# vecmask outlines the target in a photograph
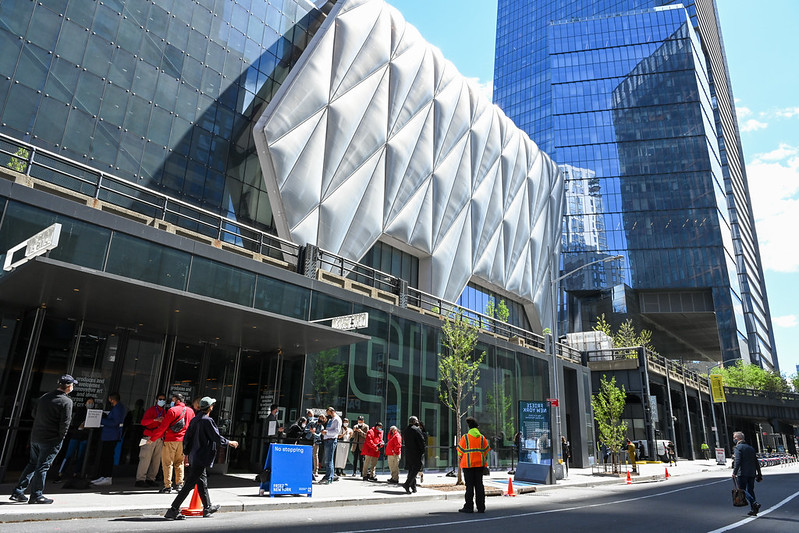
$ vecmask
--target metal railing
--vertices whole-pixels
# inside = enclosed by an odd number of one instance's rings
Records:
[[[77,162],[60,155],[0,133],[0,165],[62,188],[153,219],[165,222],[186,230],[286,262],[297,269],[300,246],[258,228],[232,220],[224,216]]]
[[[668,359],[661,355],[651,351],[639,346],[637,347],[623,347],[607,349],[591,350],[586,352],[587,362],[614,361],[634,359],[642,363],[641,354],[643,350],[648,363],[655,364],[674,372],[689,381],[693,381],[698,384],[705,385],[707,380],[704,374],[700,374],[675,360]]]
[[[787,392],[768,391],[724,386],[725,394],[772,400],[781,400],[786,401],[799,402],[799,394],[795,393]]]

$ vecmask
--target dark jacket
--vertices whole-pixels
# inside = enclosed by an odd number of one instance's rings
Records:
[[[754,477],[760,473],[760,468],[756,453],[753,447],[743,441],[739,441],[734,450],[734,461],[733,476]]]
[[[89,431],[81,428],[85,421],[87,413],[87,408],[84,406],[78,406],[73,408],[73,414],[68,433],[68,437],[73,440],[87,440]]]
[[[186,432],[183,442],[183,449],[184,453],[189,459],[189,465],[194,466],[209,467],[213,466],[219,446],[226,446],[228,442],[227,438],[222,437],[213,419],[204,412],[192,419]]]
[[[121,403],[117,403],[109,412],[107,415],[104,415],[101,421],[102,426],[101,435],[101,441],[118,441],[122,439],[123,426],[126,414],[126,409]]]
[[[31,436],[31,442],[54,444],[63,440],[68,431],[72,417],[73,402],[64,391],[57,389],[41,396],[32,409],[34,420]]]
[[[304,427],[297,423],[294,423],[285,434],[285,439],[288,444],[296,444],[302,439],[305,432],[306,431]]]
[[[415,466],[420,467],[425,453],[426,445],[425,439],[420,428],[415,425],[409,425],[403,430],[402,434],[403,442],[405,446],[404,454],[406,466]]]

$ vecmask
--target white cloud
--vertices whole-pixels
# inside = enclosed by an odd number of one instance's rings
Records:
[[[796,315],[784,315],[786,316],[772,317],[772,321],[776,326],[784,328],[791,328],[795,327],[799,325],[799,321]]]
[[[736,105],[736,111],[739,118],[744,118],[752,114],[752,110],[747,107],[742,106],[738,106]],[[738,100],[736,98],[736,104]]]
[[[799,272],[799,247],[795,247],[795,234],[799,224],[799,148],[781,144],[778,148],[770,152],[757,155],[747,166],[748,181],[764,269],[779,272]]]
[[[468,83],[489,99],[489,101],[493,101],[493,80],[482,82],[478,77],[474,77],[470,78],[466,78],[467,83]]]
[[[767,123],[761,122],[755,119],[748,119],[742,123],[740,128],[741,132],[749,132],[756,131],[761,129],[765,129],[768,125]]]
[[[789,108],[780,109],[775,112],[775,116],[786,118],[791,118],[799,116],[799,107],[787,107]]]

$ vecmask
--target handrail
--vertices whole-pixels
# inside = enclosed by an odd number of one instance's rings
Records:
[[[763,390],[752,389],[724,386],[725,394],[740,396],[744,396],[771,399],[799,402],[799,394],[790,392],[767,391]]]

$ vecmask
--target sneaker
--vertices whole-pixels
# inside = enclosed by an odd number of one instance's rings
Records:
[[[173,507],[169,507],[171,508],[165,513],[164,518],[168,520],[182,520],[186,517],[180,513],[180,510]]]
[[[158,491],[161,493],[167,494],[171,493],[171,487],[164,487]]]
[[[136,487],[148,487],[148,484],[143,480],[139,480],[134,483],[135,488]]]
[[[28,502],[30,504],[52,504],[54,500],[46,497],[42,495],[39,496],[35,498],[31,498]]]
[[[24,494],[18,493],[15,492],[10,495],[9,499],[12,501],[23,503],[28,501],[28,499]]]
[[[92,481],[92,485],[97,486],[110,486],[112,483],[112,478],[110,477],[104,477],[97,481],[93,482]]]
[[[183,484],[176,484],[175,489],[176,492],[180,492],[182,489],[183,488]]]
[[[220,505],[216,504],[217,505],[212,505],[203,509],[203,517],[207,517],[215,513],[220,510]]]
[[[89,483],[93,485],[103,481],[106,478],[101,476],[96,479],[91,481],[91,482]]]
[[[62,474],[59,472],[52,481],[52,483],[57,484],[62,482]]]

